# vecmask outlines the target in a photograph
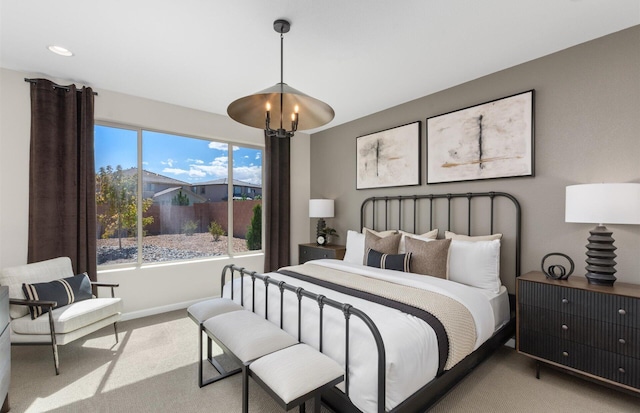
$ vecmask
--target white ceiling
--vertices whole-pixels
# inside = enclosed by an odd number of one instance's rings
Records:
[[[361,117],[640,23],[640,0],[209,0],[0,0],[0,66],[6,68],[170,103],[224,115],[229,102],[276,84],[280,79],[279,36],[272,28],[273,20],[284,17],[291,22],[291,30],[284,38],[284,82],[331,105],[337,115],[323,130]],[[75,52],[72,58],[64,58],[47,51],[47,45],[61,45]]]

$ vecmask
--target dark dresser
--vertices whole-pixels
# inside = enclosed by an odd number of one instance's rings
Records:
[[[338,245],[332,244],[321,246],[314,243],[310,243],[308,244],[299,244],[299,264],[302,264],[307,261],[326,258],[331,259],[343,259],[347,248],[343,245]]]
[[[632,392],[640,393],[640,285],[617,282],[612,286],[589,285],[585,277],[575,275],[564,281],[547,279],[542,272],[531,272],[519,277],[517,284],[517,349],[521,353],[541,361]]]

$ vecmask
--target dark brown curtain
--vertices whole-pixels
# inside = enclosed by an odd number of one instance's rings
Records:
[[[28,263],[63,256],[69,256],[76,273],[87,272],[91,280],[96,280],[96,222],[94,151],[94,95],[91,88],[78,89],[73,85],[61,87],[46,79],[31,80],[31,132],[30,155],[29,206]]]
[[[265,257],[265,272],[274,271],[281,267],[290,265],[290,138],[270,138],[265,135],[265,145],[266,149],[265,160],[266,175],[265,179],[266,199],[265,214],[266,228],[264,249]]]

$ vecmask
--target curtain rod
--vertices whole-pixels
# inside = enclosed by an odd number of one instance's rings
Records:
[[[69,91],[71,89],[67,86],[58,85],[54,83],[53,86],[53,88],[57,88],[67,90],[65,91]],[[36,83],[37,80],[36,79],[24,78],[24,81],[26,82],[33,83],[31,84]],[[99,94],[97,92],[93,92],[93,95],[96,96]]]

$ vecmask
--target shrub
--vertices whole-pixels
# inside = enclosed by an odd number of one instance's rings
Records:
[[[213,237],[214,241],[219,241],[220,237],[225,235],[225,231],[223,230],[222,226],[215,221],[212,221],[209,226],[208,228],[209,232]]]
[[[261,204],[256,204],[253,209],[253,216],[251,220],[250,226],[248,228],[246,236],[246,243],[249,250],[261,250],[261,237],[262,239],[261,223],[262,219]]]
[[[198,222],[196,221],[190,220],[185,222],[182,226],[182,233],[188,236],[192,236],[195,232],[198,227]]]

